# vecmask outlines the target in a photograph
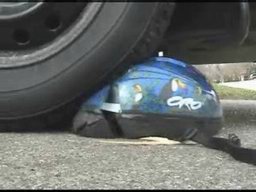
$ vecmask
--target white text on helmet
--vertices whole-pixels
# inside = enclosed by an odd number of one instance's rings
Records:
[[[169,98],[167,101],[167,105],[172,107],[174,106],[178,106],[179,108],[183,108],[181,107],[186,106],[190,111],[192,110],[196,110],[201,108],[202,107],[202,103],[198,101],[194,101],[194,99],[192,98],[185,98],[178,96],[174,96],[176,97]]]

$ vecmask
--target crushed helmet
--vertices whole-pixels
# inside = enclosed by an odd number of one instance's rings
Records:
[[[125,74],[116,81],[106,86],[95,94],[84,103],[74,119],[72,129],[75,134],[82,136],[97,138],[138,138],[152,136],[165,137],[172,140],[181,141],[192,140],[209,148],[223,151],[230,154],[233,158],[239,161],[251,164],[256,165],[256,150],[242,147],[240,139],[234,134],[229,134],[228,139],[215,136],[222,127],[223,117],[222,108],[217,94],[211,85],[203,75],[195,67],[173,59],[164,57],[155,57],[143,63],[135,65],[128,70]]]
[[[111,138],[115,137],[132,138],[137,138],[151,136],[166,137],[170,139],[181,141],[191,139],[197,132],[201,132],[209,136],[215,135],[222,128],[223,113],[218,96],[214,89],[204,76],[194,67],[183,62],[173,59],[165,57],[156,57],[150,59],[143,63],[132,66],[121,78],[106,86],[91,97],[81,106],[81,109],[74,120],[73,127],[73,131],[77,134],[89,137],[102,138]]]

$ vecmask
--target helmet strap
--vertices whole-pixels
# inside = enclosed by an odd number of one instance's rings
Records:
[[[244,162],[250,164],[256,165],[256,150],[247,148],[241,147],[241,143],[239,138],[234,134],[229,134],[229,135],[228,139],[224,138],[214,137],[208,136],[202,132],[198,132],[191,140],[192,140],[205,146],[205,147],[218,150],[223,151],[229,154],[235,159],[239,161]]]

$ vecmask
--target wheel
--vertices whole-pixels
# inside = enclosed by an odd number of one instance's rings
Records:
[[[78,108],[81,102],[101,86],[117,76],[128,68],[132,64],[152,55],[158,46],[169,23],[174,8],[173,3],[161,3],[157,2],[151,3],[91,3],[79,1],[70,3],[44,2],[4,2],[0,3],[0,87],[0,130],[5,131],[31,129],[41,127],[55,127],[69,121]]]

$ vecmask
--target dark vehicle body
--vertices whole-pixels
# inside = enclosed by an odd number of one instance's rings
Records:
[[[219,63],[251,62],[256,61],[256,56],[255,52],[256,48],[256,34],[255,36],[256,28],[256,3],[243,1],[239,2],[191,2],[175,3],[175,8],[166,38],[166,46],[168,50],[168,55],[176,58],[183,59],[194,64]]]

